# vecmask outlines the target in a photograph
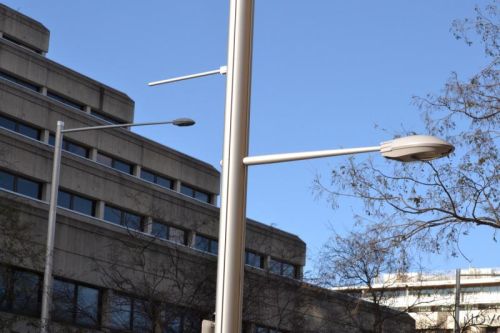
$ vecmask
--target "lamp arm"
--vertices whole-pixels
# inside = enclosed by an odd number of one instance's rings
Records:
[[[293,161],[326,157],[330,157],[356,154],[380,151],[381,147],[379,146],[373,146],[369,147],[353,148],[343,149],[327,150],[304,152],[289,153],[275,154],[255,156],[250,156],[243,158],[243,164],[248,166],[252,165],[269,164],[276,163]]]

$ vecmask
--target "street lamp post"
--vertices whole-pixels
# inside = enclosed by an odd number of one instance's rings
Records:
[[[215,324],[215,333],[241,333],[242,313],[246,217],[247,169],[249,165],[274,163],[305,159],[380,151],[384,157],[406,162],[420,160],[428,160],[446,155],[453,151],[453,146],[446,142],[431,136],[415,136],[397,139],[383,143],[379,146],[361,148],[271,155],[248,157],[252,51],[254,0],[230,0],[227,67],[223,66],[218,70],[148,83],[151,86],[205,76],[219,74],[227,74],[226,91],[224,136],[222,166],[220,215]],[[213,325],[207,325],[205,330],[211,330]]]
[[[41,322],[40,332],[45,333],[49,332],[50,316],[50,311],[52,294],[53,274],[52,276],[53,266],[53,261],[56,221],[57,209],[57,203],[59,187],[62,147],[64,133],[77,132],[105,129],[167,124],[171,124],[177,126],[190,126],[195,124],[194,120],[187,118],[179,118],[174,120],[168,121],[133,123],[105,125],[67,129],[64,129],[64,121],[58,121],[57,124],[54,148],[52,176],[50,197],[46,250],[44,275],[42,295]]]

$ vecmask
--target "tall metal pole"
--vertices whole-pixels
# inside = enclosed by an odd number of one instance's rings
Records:
[[[455,296],[455,309],[454,314],[455,318],[454,327],[454,333],[460,333],[460,304],[461,284],[461,280],[460,282],[461,276],[461,269],[456,269],[456,275]]]
[[[241,333],[243,293],[246,207],[247,167],[243,164],[243,160],[248,154],[252,48],[254,0],[230,0],[230,7],[228,49],[228,59],[225,112],[224,143],[223,149],[219,243],[215,333]]]
[[[55,234],[57,207],[57,202],[59,186],[61,155],[63,137],[64,121],[58,121],[57,125],[54,149],[52,177],[51,187],[47,238],[44,275],[42,297],[41,322],[41,327],[40,332],[45,333],[49,332],[52,291],[53,278],[52,274],[53,266],[53,258]]]

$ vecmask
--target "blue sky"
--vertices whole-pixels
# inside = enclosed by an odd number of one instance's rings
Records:
[[[473,1],[437,0],[336,1],[256,0],[255,20],[250,153],[259,154],[376,145],[401,129],[422,132],[423,126],[417,110],[411,103],[411,97],[439,91],[453,70],[466,78],[487,62],[479,47],[468,47],[453,38],[449,30],[453,19],[473,16]],[[5,4],[42,22],[51,32],[49,58],[128,94],[136,103],[135,121],[153,121],[188,116],[198,120],[195,127],[182,129],[163,127],[136,128],[136,132],[219,167],[222,148],[225,77],[217,76],[151,88],[146,82],[214,69],[226,63],[228,1],[184,0],[113,1],[81,0],[3,0]],[[341,233],[352,228],[352,214],[359,208],[355,202],[342,201],[338,210],[332,210],[324,200],[315,198],[310,189],[316,173],[327,179],[329,170],[337,166],[341,159],[317,160],[255,167],[250,170],[247,212],[249,217],[296,234],[308,243],[309,270],[316,253],[329,236],[331,227]],[[430,269],[451,269],[472,266],[500,266],[499,256],[485,256],[484,253],[500,253],[500,245],[492,241],[492,231],[485,229],[474,232],[463,240],[462,250],[473,260],[470,264],[462,258],[432,257],[427,262]]]

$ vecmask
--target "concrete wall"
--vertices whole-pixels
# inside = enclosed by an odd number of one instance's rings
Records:
[[[106,86],[35,53],[16,46],[0,38],[0,66],[2,70],[12,75],[20,77],[36,85],[40,86],[42,90],[55,92],[88,108],[109,116],[121,122],[128,123],[133,122],[133,116],[134,102],[125,94]]]
[[[0,3],[0,32],[7,37],[13,38],[25,45],[39,52],[44,54],[48,52],[49,42],[49,30],[40,23],[18,12],[14,11],[8,7]]]

